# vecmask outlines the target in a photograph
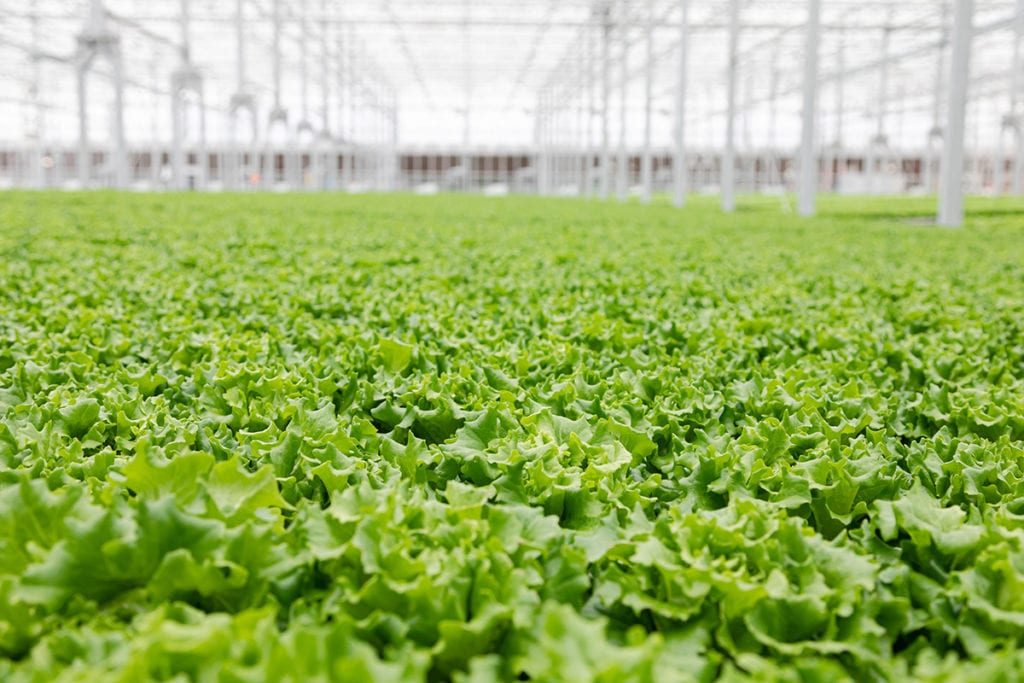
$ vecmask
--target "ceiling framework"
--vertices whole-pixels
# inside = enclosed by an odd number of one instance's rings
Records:
[[[616,21],[629,23],[629,30],[615,32],[633,44],[630,80],[641,80],[643,52],[640,46],[646,0],[489,0],[473,2],[462,0],[351,0],[320,2],[282,0],[284,96],[298,110],[303,25],[308,26],[307,41],[326,30],[333,55],[344,35],[353,41],[363,80],[387,82],[406,116],[426,125],[403,127],[403,142],[428,144],[431,114],[448,129],[450,113],[462,109],[469,65],[478,85],[472,101],[474,113],[483,117],[475,144],[500,144],[500,139],[486,134],[488,112],[525,112],[534,108],[538,92],[564,76],[566,63],[580,56],[579,44],[601,30],[596,19],[609,3]],[[838,42],[844,41],[850,103],[869,100],[869,88],[857,88],[877,70],[879,44],[886,33],[895,47],[890,80],[893,93],[920,89],[920,75],[935,58],[948,15],[944,15],[944,0],[830,0],[823,4],[821,70],[825,84],[837,78]],[[776,97],[796,99],[802,74],[801,28],[806,16],[806,0],[759,0],[741,3],[740,68],[754,83],[754,93],[742,104],[759,108],[768,99],[773,67],[781,72]],[[5,66],[0,73],[6,94],[27,93],[32,70],[23,67],[37,54],[70,60],[88,8],[88,0],[0,1],[0,48]],[[130,89],[166,88],[180,44],[181,3],[177,0],[106,0],[111,26],[122,37]],[[694,108],[694,116],[720,116],[724,105],[725,42],[728,0],[694,0],[690,14],[691,90],[719,101],[720,107]],[[234,39],[235,3],[193,0],[190,8],[194,63],[212,92],[233,92],[237,58]],[[272,97],[273,0],[246,0],[247,66],[253,92],[262,102]],[[670,65],[678,46],[679,1],[655,1],[654,52],[658,65]],[[971,78],[992,80],[998,71],[1008,72],[1010,31],[994,40],[978,40]],[[975,21],[978,26],[1011,20],[1016,6],[1012,0],[976,0]],[[62,95],[69,76],[47,68],[52,84],[41,83],[41,93],[50,108],[74,108]],[[656,68],[655,110],[671,108],[674,78],[670,68]],[[984,98],[1009,97],[1010,79],[1007,73],[1002,87],[985,88]],[[29,41],[31,23],[37,22],[45,39],[37,46]],[[210,98],[209,108],[227,110],[228,98]],[[128,124],[133,137],[152,127]],[[158,64],[157,83],[151,82],[150,61]],[[439,136],[446,144],[462,137],[451,133]],[[667,137],[659,124],[655,140],[664,143]],[[827,97],[822,104],[829,117]]]

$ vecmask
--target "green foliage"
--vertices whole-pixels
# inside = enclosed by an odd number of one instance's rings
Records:
[[[578,681],[1016,681],[1024,672],[1024,205],[974,201],[972,225],[958,232],[906,225],[898,220],[932,208],[916,201],[824,202],[823,217],[807,221],[784,215],[769,201],[750,200],[730,218],[699,199],[688,210],[527,199],[7,194],[0,205],[0,679],[6,681]]]

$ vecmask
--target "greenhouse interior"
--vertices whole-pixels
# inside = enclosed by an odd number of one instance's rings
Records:
[[[941,194],[948,224],[962,221],[959,193],[1021,195],[1021,8],[1015,0],[872,2],[609,0],[446,2],[275,0],[260,2],[92,0],[77,2],[33,0],[4,6],[0,49],[4,54],[0,180],[6,187],[177,190],[455,191],[650,198],[658,192],[719,194],[727,211],[737,192],[798,193],[802,212],[814,212],[811,196],[819,191],[856,194]]]
[[[7,682],[564,682],[645,683],[905,681],[1008,683],[1024,680],[1024,0],[0,0],[0,680]]]

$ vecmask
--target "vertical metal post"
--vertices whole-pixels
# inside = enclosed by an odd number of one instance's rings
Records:
[[[619,5],[620,15],[620,34],[619,38],[621,42],[619,110],[620,119],[619,124],[619,140],[617,165],[618,187],[618,201],[627,201],[629,190],[629,162],[626,144],[627,118],[628,86],[629,44],[630,39],[627,14],[628,6],[626,0],[620,0]]]
[[[845,91],[846,69],[846,38],[845,31],[840,31],[839,38],[837,61],[837,72],[835,98],[836,113],[833,146],[834,158],[830,163],[830,170],[834,162],[834,168],[831,185],[832,191],[838,191],[843,168],[843,139],[845,123]]]
[[[542,90],[537,95],[537,100],[534,113],[534,137],[536,152],[534,163],[534,172],[537,195],[544,195],[546,190],[545,186],[546,180],[545,140],[544,99],[544,94]]]
[[[185,156],[184,147],[186,107],[182,99],[182,84],[176,75],[172,75],[172,114],[174,118],[173,127],[173,146],[172,163],[174,183],[174,189],[179,190],[185,189]],[[189,30],[189,5],[188,0],[181,0],[180,4],[179,23],[181,34],[181,41],[180,68],[184,69],[190,59]]]
[[[550,177],[552,181],[551,190],[557,195],[560,191],[563,180],[563,167],[564,161],[561,147],[563,138],[564,112],[560,104],[560,90],[554,90],[551,94],[549,116],[551,123],[550,133],[551,153],[550,161],[552,168]]]
[[[197,153],[197,160],[200,166],[197,188],[205,188],[209,173],[209,157],[206,142],[207,138],[206,121],[206,114],[205,95],[201,83],[198,86],[199,89],[197,93],[198,101],[199,127],[199,137]]]
[[[92,162],[88,126],[87,80],[90,67],[95,55],[95,49],[90,43],[105,31],[105,11],[102,0],[90,0],[89,13],[82,36],[79,41],[77,64],[77,97],[79,132],[77,166],[77,173],[80,185],[84,190],[90,182]]]
[[[608,199],[611,186],[610,125],[610,78],[611,62],[610,49],[611,29],[610,4],[603,6],[603,14],[601,58],[602,65],[601,84],[601,156],[600,197],[603,201]]]
[[[34,135],[32,148],[30,152],[30,186],[39,189],[45,186],[42,160],[44,149],[45,108],[42,96],[42,78],[41,59],[39,54],[41,39],[39,17],[34,4],[30,16],[31,25],[32,55],[32,78],[30,86],[30,94],[34,107]]]
[[[550,180],[552,193],[558,194],[563,181],[562,173],[564,160],[562,155],[563,113],[559,100],[560,92],[553,90],[550,94],[550,105],[548,114],[551,125],[549,131],[550,154],[549,161],[551,168]]]
[[[544,177],[545,181],[544,188],[545,194],[551,194],[556,186],[557,180],[557,127],[558,123],[556,115],[554,93],[550,85],[545,91],[543,112],[544,122],[544,154],[545,170]]]
[[[964,130],[968,89],[969,63],[972,34],[973,0],[954,0],[951,60],[949,82],[949,102],[942,160],[938,213],[938,224],[945,226],[956,227],[963,224],[964,216],[963,187],[964,157]]]
[[[867,186],[869,192],[874,193],[880,191],[877,184],[884,160],[879,157],[888,141],[885,134],[885,126],[888,102],[889,80],[889,62],[891,30],[891,11],[887,16],[886,25],[882,34],[880,67],[879,76],[879,88],[877,97],[876,134],[870,142],[867,158]]]
[[[575,126],[572,137],[573,149],[573,162],[577,184],[577,196],[586,197],[586,181],[587,175],[585,150],[588,142],[585,138],[585,106],[587,101],[585,95],[585,80],[589,75],[583,70],[590,65],[589,55],[585,51],[585,34],[581,33],[579,50],[575,64],[576,69],[575,78],[575,105],[576,117]]]
[[[771,74],[769,90],[769,111],[768,142],[770,161],[768,176],[768,185],[775,187],[784,185],[777,152],[777,129],[778,95],[780,76],[780,69],[779,65],[780,53],[779,46],[776,44],[771,63]]]
[[[312,145],[313,130],[310,120],[309,91],[308,47],[309,41],[308,0],[299,0],[300,57],[299,61],[300,99],[300,110],[299,119],[295,131],[297,144],[294,149],[286,149],[286,167],[290,163],[289,182],[292,188],[307,189],[307,175],[303,160],[308,152],[312,158]]]
[[[398,146],[399,132],[399,114],[398,91],[393,89],[391,99],[390,137],[391,145],[390,155],[392,166],[392,173],[391,186],[392,190],[397,190],[401,189],[400,185],[401,163]]]
[[[800,182],[798,202],[798,213],[802,216],[813,216],[815,212],[815,198],[818,185],[819,173],[817,153],[815,145],[815,133],[817,113],[818,61],[820,25],[820,0],[808,0],[808,19],[805,30],[804,73],[802,123],[800,162]]]
[[[470,109],[468,96],[463,112],[463,117],[462,158],[461,162],[463,174],[463,190],[468,191],[473,187],[472,168],[472,158],[470,154],[471,135],[470,134]]]
[[[645,22],[645,64],[644,87],[644,123],[642,161],[642,201],[645,205],[652,202],[654,176],[652,149],[653,74],[654,66],[653,43],[654,15],[654,0],[647,0]]]
[[[721,209],[726,212],[733,212],[736,206],[735,197],[735,131],[738,60],[738,47],[740,23],[740,0],[730,0],[729,9],[728,58],[727,91],[727,111],[725,151],[723,156],[721,172]]]
[[[236,0],[236,74],[239,92],[241,92],[246,82],[245,38],[245,11],[244,13],[245,0]]]
[[[92,159],[88,136],[87,76],[93,62],[98,55],[106,56],[111,66],[114,90],[113,137],[110,157],[113,168],[113,183],[117,188],[127,185],[127,157],[124,127],[124,82],[119,39],[117,35],[107,30],[105,22],[105,11],[102,0],[92,0],[88,17],[84,31],[79,35],[77,60],[79,127],[78,174],[82,186],[87,186],[91,178]]]
[[[282,107],[281,96],[282,74],[281,41],[281,28],[280,5],[281,0],[271,0],[273,29],[272,38],[272,50],[273,54],[272,75],[274,94],[274,108],[278,110]]]
[[[681,17],[680,21],[678,74],[677,75],[675,137],[676,148],[673,163],[673,202],[676,207],[683,207],[685,203],[688,183],[687,172],[686,124],[686,106],[688,71],[689,31],[689,6],[690,0],[680,0]]]
[[[471,111],[473,92],[473,77],[471,66],[469,24],[470,2],[466,0],[463,10],[463,26],[462,39],[465,98],[463,113],[463,134],[462,151],[463,191],[469,191],[473,186],[472,159],[470,155],[471,131]]]
[[[321,119],[320,148],[316,153],[318,169],[318,179],[321,190],[333,190],[336,181],[333,170],[334,166],[330,163],[333,146],[331,135],[330,86],[330,58],[328,46],[328,33],[329,29],[326,16],[327,8],[326,0],[321,0],[319,10],[322,18],[319,23],[320,40],[321,81],[320,85],[321,103]]]
[[[118,188],[124,188],[128,186],[128,155],[125,132],[124,119],[124,82],[123,65],[119,42],[111,44],[109,56],[111,64],[114,86],[114,141],[114,148],[112,152],[114,179],[114,185]]]
[[[162,160],[163,149],[159,142],[159,123],[157,114],[161,100],[160,93],[154,88],[152,92],[150,130],[150,185],[155,190],[161,182]],[[152,83],[156,83],[158,79],[158,67],[157,58],[153,57],[149,65],[149,77]]]
[[[583,152],[585,160],[583,181],[585,188],[584,196],[591,197],[593,193],[594,179],[593,137],[594,133],[595,93],[595,76],[594,72],[595,60],[594,30],[589,21],[585,27],[587,43],[586,58],[586,128],[584,134],[585,142]]]
[[[230,140],[230,148],[224,158],[224,166],[221,170],[222,181],[227,189],[236,189],[238,185],[238,175],[242,165],[241,156],[241,145],[236,132],[237,117],[245,89],[245,63],[244,0],[236,0],[235,8],[236,50],[236,95],[232,102],[226,118]]]
[[[307,0],[300,0],[299,4],[300,24],[300,94],[301,110],[300,114],[301,118],[300,124],[308,124],[309,120],[308,77],[308,44],[309,40],[308,31],[308,4]]]
[[[189,35],[190,15],[189,0],[180,0],[179,26],[181,34],[180,59],[179,67],[171,76],[172,149],[171,158],[173,186],[176,191],[186,189],[185,169],[186,163],[185,143],[186,129],[187,105],[184,99],[184,89],[191,87],[190,60],[190,46]]]
[[[942,136],[941,113],[942,99],[946,76],[945,55],[948,42],[948,30],[949,0],[942,0],[940,40],[937,51],[935,76],[932,95],[932,127],[928,132],[923,183],[925,191],[931,193],[935,188],[935,167],[938,160],[935,148]]]
[[[890,68],[889,59],[891,39],[891,30],[888,25],[883,31],[880,66],[876,124],[876,139],[880,140],[885,137],[885,125],[887,112],[889,91],[889,74]],[[887,22],[892,19],[888,17]]]
[[[277,171],[276,166],[277,150],[275,146],[276,142],[271,134],[273,126],[278,123],[287,127],[287,115],[282,105],[281,91],[282,87],[281,18],[280,6],[281,0],[271,0],[272,28],[272,54],[273,107],[269,115],[266,145],[262,173],[262,181],[265,187],[272,187],[276,181]]]
[[[1013,34],[1013,51],[1011,85],[1011,96],[1009,117],[1016,143],[1011,166],[1011,192],[1015,195],[1021,195],[1024,190],[1024,103],[1022,99],[1024,87],[1024,68],[1021,43],[1024,36],[1024,0],[1018,0],[1016,7],[1016,18]]]
[[[338,190],[344,190],[347,185],[346,160],[347,156],[345,136],[346,132],[345,113],[347,101],[346,92],[346,62],[345,52],[347,45],[343,28],[339,27],[337,31],[336,41],[337,59],[337,103],[336,122],[338,147],[332,154],[332,164],[334,171],[338,176]]]
[[[350,135],[348,161],[348,179],[350,184],[358,184],[356,158],[358,153],[357,142],[360,131],[359,123],[357,116],[356,100],[358,93],[357,80],[358,76],[357,53],[355,43],[355,31],[353,26],[349,24],[348,31],[349,40],[347,42],[348,47],[347,60],[349,78],[348,82],[349,86],[348,109]]]
[[[79,183],[82,189],[87,189],[90,180],[92,163],[88,131],[87,80],[89,67],[87,61],[78,64],[77,85],[77,95],[79,134],[79,145],[77,161],[77,171]]]
[[[184,113],[181,98],[176,80],[172,76],[172,87],[175,91],[171,93],[172,133],[171,165],[172,173],[172,186],[174,190],[183,190],[185,185],[184,176],[184,146],[183,139],[184,135],[183,124]]]

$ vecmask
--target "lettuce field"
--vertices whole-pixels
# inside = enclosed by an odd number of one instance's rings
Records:
[[[0,195],[0,675],[4,682],[515,681],[1018,681],[1024,678],[1024,202],[974,200],[965,230],[918,225],[932,200],[827,200],[816,220],[786,215],[775,200],[749,199],[730,217],[702,198],[686,209],[519,198],[363,196],[205,196],[17,193]]]

